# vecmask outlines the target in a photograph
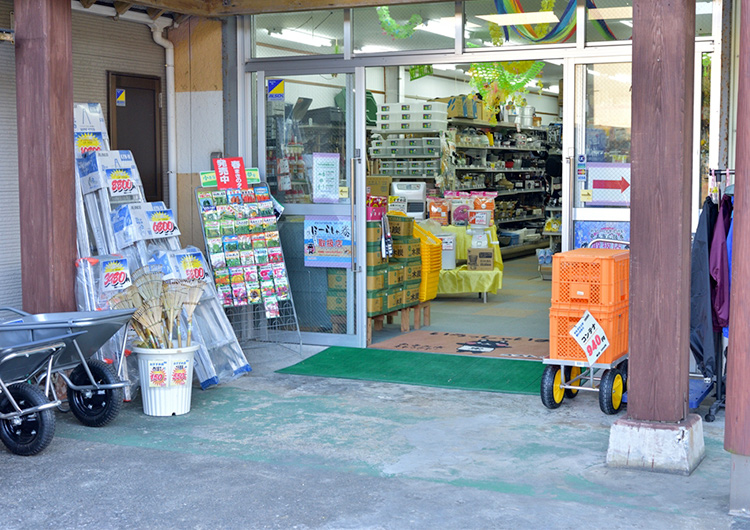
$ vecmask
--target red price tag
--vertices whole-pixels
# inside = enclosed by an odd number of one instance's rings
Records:
[[[245,173],[244,162],[241,157],[236,157],[232,158],[225,158],[213,159],[213,163],[216,176],[217,185],[219,189],[248,189],[247,177]]]
[[[152,231],[155,233],[153,234],[162,235],[173,233],[176,227],[174,223],[170,220],[161,220],[152,223]]]
[[[205,270],[202,267],[198,268],[194,268],[185,270],[186,279],[197,279],[202,280],[205,276]]]

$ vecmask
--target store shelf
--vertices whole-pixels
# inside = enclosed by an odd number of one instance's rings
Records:
[[[546,212],[547,211],[554,212],[560,212],[562,211],[562,207],[545,207]]]
[[[558,237],[562,236],[562,233],[559,231],[555,232],[543,231],[541,235],[553,237]]]
[[[438,177],[435,175],[384,175],[382,176],[387,176],[392,178],[395,179],[435,179]]]
[[[542,220],[546,218],[543,216],[525,216],[523,217],[517,217],[509,219],[497,220],[495,221],[496,225],[506,224],[536,220]]]
[[[368,158],[373,159],[433,159],[440,158],[440,155],[407,155],[401,154],[403,155],[368,155]]]
[[[546,152],[545,148],[520,147],[516,146],[483,146],[477,145],[459,144],[455,144],[456,149],[478,149],[485,150],[508,151],[513,151],[536,152]]]
[[[449,124],[473,127],[489,128],[508,129],[508,128],[528,131],[547,132],[547,127],[521,126],[519,124],[511,122],[499,122],[493,125],[486,121],[463,118],[449,118]]]
[[[500,247],[501,255],[503,260],[527,254],[532,254],[537,248],[546,248],[549,244],[549,240],[542,238],[538,241],[520,244],[521,245],[515,245]]]
[[[498,191],[498,197],[505,196],[509,196],[521,194],[532,193],[542,193],[545,191],[542,189],[521,189],[523,190],[500,191]]]
[[[545,168],[536,168],[514,169],[507,169],[505,168],[497,169],[485,167],[458,166],[454,169],[457,171],[481,172],[496,173],[524,173],[543,172]]]

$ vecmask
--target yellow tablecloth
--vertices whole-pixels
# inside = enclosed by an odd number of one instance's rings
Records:
[[[441,233],[452,233],[456,234],[456,260],[467,260],[467,249],[471,247],[471,235],[467,233],[467,227],[463,226],[454,226],[450,225],[441,227]],[[490,246],[494,247],[494,265],[496,269],[503,270],[503,264],[498,242],[496,230],[491,229],[487,230],[490,237]]]
[[[491,271],[468,271],[466,264],[454,269],[440,271],[438,289],[438,294],[473,293],[485,293],[483,292],[496,293],[502,286],[502,279],[503,271],[497,268]]]

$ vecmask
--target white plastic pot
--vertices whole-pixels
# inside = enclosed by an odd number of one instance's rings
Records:
[[[169,416],[185,414],[190,411],[192,388],[194,352],[198,349],[200,345],[193,345],[188,347],[166,349],[157,349],[134,347],[133,351],[137,354],[144,414],[152,416]]]

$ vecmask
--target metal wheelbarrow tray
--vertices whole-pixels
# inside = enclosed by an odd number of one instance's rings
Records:
[[[0,439],[11,452],[24,456],[36,454],[44,449],[53,439],[55,428],[55,416],[52,409],[60,405],[60,401],[55,397],[50,401],[52,367],[56,358],[80,336],[86,332],[71,333],[19,344],[15,340],[15,333],[6,334],[0,331]],[[46,378],[45,392],[27,382],[40,377]]]
[[[118,414],[123,402],[123,389],[130,382],[121,380],[111,366],[99,360],[89,358],[95,353],[119,330],[129,322],[135,309],[99,311],[31,314],[11,307],[0,307],[0,311],[11,311],[19,317],[0,324],[0,335],[19,343],[41,340],[70,333],[83,332],[67,343],[65,349],[54,357],[49,375],[60,376],[68,386],[68,401],[71,411],[81,423],[89,426],[100,427],[112,421]],[[120,354],[120,364],[124,361],[124,336]],[[38,382],[43,380],[46,374],[40,374]],[[72,368],[70,375],[63,373]],[[53,385],[51,392],[56,397]]]

